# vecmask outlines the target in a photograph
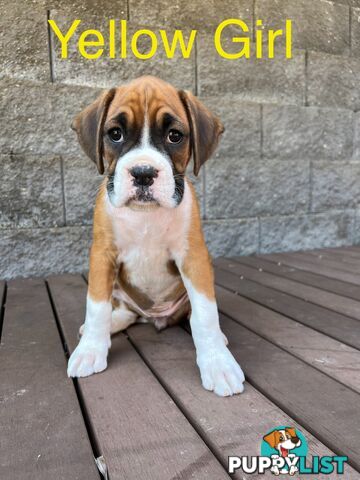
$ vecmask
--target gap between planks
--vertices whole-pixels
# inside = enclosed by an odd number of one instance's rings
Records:
[[[328,277],[308,271],[299,269],[295,267],[281,264],[281,262],[275,263],[269,260],[255,256],[251,256],[249,257],[233,257],[231,260],[238,263],[244,264],[259,271],[263,271],[298,282],[299,283],[316,287],[322,290],[337,294],[341,296],[348,297],[356,300],[360,300],[360,289],[358,285]]]
[[[228,265],[232,272],[247,279],[281,292],[288,294],[301,299],[309,303],[322,306],[328,310],[333,311],[360,321],[360,303],[350,298],[343,297],[339,295],[324,291],[318,288],[305,285],[298,282],[283,278],[267,272],[257,270],[237,262],[233,262],[225,259],[218,259],[214,264],[220,267],[225,264]]]
[[[131,337],[132,333],[133,332],[137,331],[139,332],[143,332],[146,327],[144,326],[134,326],[128,330],[128,333]],[[215,395],[214,397],[213,394],[208,393],[202,390],[202,387],[200,387],[201,391],[206,395],[210,395],[210,397],[215,399]],[[232,400],[232,399],[220,399],[222,403],[223,402],[227,401],[228,402]],[[247,398],[245,397],[242,396],[238,397],[233,397],[233,399],[236,399]],[[172,378],[176,379],[176,375],[173,375],[173,371],[172,373]],[[265,391],[268,392],[264,394],[266,395],[269,396],[269,393],[266,388]],[[161,333],[158,338],[164,338]],[[254,334],[251,334],[255,336],[252,338],[257,338],[258,336]],[[186,374],[187,376],[190,372],[186,370]],[[275,404],[277,404],[279,399],[278,398],[275,402]],[[172,366],[174,367],[176,366],[176,362],[175,365],[173,362]],[[228,320],[231,322],[235,324],[236,323],[231,320]],[[312,371],[312,367],[308,366],[306,367],[310,368]],[[171,329],[170,330],[174,332],[176,331],[172,329]],[[264,341],[266,340],[262,340],[259,336],[260,340]],[[273,346],[273,348],[278,348],[275,346]],[[168,362],[164,362],[165,365]],[[264,393],[264,389],[262,389],[263,393]],[[188,402],[185,402],[185,406],[187,403]],[[192,367],[196,366],[194,365],[194,363]],[[189,340],[190,341],[191,341],[190,337]],[[356,476],[353,478],[357,478]],[[250,332],[249,332],[250,334],[252,333]],[[179,360],[180,359],[176,360],[179,361]],[[78,294],[77,297],[78,299]],[[271,342],[266,342],[269,343]],[[328,379],[331,380],[333,379]],[[240,400],[235,400],[238,401]]]
[[[135,478],[147,471],[149,479],[185,478],[191,473],[200,478],[229,478],[228,474],[211,450],[171,398],[124,334],[113,336],[113,344],[109,357],[109,368],[104,372],[78,381],[89,411],[90,418],[110,472],[114,477]],[[49,278],[50,286],[60,323],[71,352],[75,346],[78,328],[85,315],[84,302],[79,303],[78,299],[86,296],[86,286],[83,277],[68,276]],[[100,418],[105,414],[105,404],[108,409],[108,416],[113,420],[107,432]],[[97,390],[105,393],[103,400],[99,402],[96,395]],[[144,450],[136,452],[135,443],[144,444]],[[72,317],[76,314],[77,324],[72,323]],[[183,449],[183,456],[175,453]],[[129,457],[124,459],[124,449]],[[159,465],[154,464],[154,454]],[[146,444],[153,446],[148,451]],[[172,422],[171,430],[166,426]],[[144,466],[149,463],[148,471]]]
[[[360,326],[359,321],[328,310],[321,306],[315,305],[293,296],[260,284],[251,280],[245,279],[229,270],[229,266],[235,264],[229,260],[224,264],[217,263],[216,270],[216,283],[228,289],[257,304],[262,305],[271,311],[281,314],[318,332],[322,333],[349,346],[360,349]],[[354,336],[354,332],[357,332],[357,336]]]
[[[296,257],[290,253],[282,253],[280,254],[272,254],[258,255],[258,258],[264,259],[271,262],[289,266],[295,267],[303,271],[308,271],[323,275],[323,276],[342,281],[355,284],[359,286],[360,284],[360,280],[359,276],[330,267],[322,263],[316,263],[314,259],[310,261]]]

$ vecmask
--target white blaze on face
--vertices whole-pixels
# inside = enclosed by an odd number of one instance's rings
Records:
[[[128,201],[135,198],[137,189],[133,182],[133,178],[130,172],[131,169],[137,166],[150,166],[157,170],[157,176],[154,180],[154,182],[149,188],[149,192],[160,206],[167,208],[173,208],[178,206],[174,197],[175,187],[171,159],[151,145],[150,140],[150,131],[147,116],[145,112],[145,117],[140,144],[132,149],[123,156],[119,158],[115,169],[113,193],[110,194],[110,200],[113,206],[118,208],[126,205]]]

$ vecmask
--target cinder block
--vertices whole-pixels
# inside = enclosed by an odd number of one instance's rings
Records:
[[[359,57],[360,55],[360,8],[352,8],[351,11],[351,55]],[[358,2],[358,7],[360,7],[360,2]]]
[[[0,155],[0,228],[10,228],[14,227],[23,228],[50,226],[60,226],[64,224],[60,163],[60,159],[56,157],[30,156],[19,155],[21,156]]]
[[[199,38],[198,59],[198,88],[200,95],[205,96],[236,93],[237,96],[243,100],[258,102],[269,103],[304,104],[305,98],[305,56],[304,51],[294,50],[292,59],[286,59],[284,52],[277,55],[272,59],[265,58],[261,59],[243,57],[231,60],[221,57],[215,48],[212,36],[205,34]],[[233,44],[232,49],[235,45],[239,51],[239,44]],[[229,51],[227,47],[223,46]]]
[[[356,112],[354,115],[354,136],[353,140],[354,144],[353,151],[353,159],[356,160],[360,160],[360,112]]]
[[[293,46],[300,48],[323,51],[331,53],[348,53],[350,45],[349,30],[349,6],[335,3],[325,0],[255,0],[255,18],[262,19],[264,28],[269,29],[276,29],[283,28],[286,19],[291,19],[293,27]]]
[[[224,157],[220,157],[212,160],[208,165],[206,177],[206,212],[207,218],[228,218],[249,217],[261,215],[287,214],[304,211],[309,207],[309,161],[305,160],[287,161],[275,159],[270,160],[254,159],[241,159],[234,157]]]
[[[37,5],[29,4],[29,2],[15,0],[11,2],[4,1],[0,2],[0,41],[1,45],[0,54],[0,76],[9,75],[18,78],[25,78],[35,80],[50,81],[50,70],[48,42],[47,17],[46,10]]]
[[[358,0],[331,0],[332,3],[344,5],[349,5],[355,7],[360,7],[360,1]]]
[[[360,59],[346,56],[337,56],[321,53],[309,52],[308,63],[308,100],[310,105],[325,106],[339,108],[348,108],[357,111],[360,107],[360,93],[359,89],[360,75]]]
[[[252,219],[218,220],[207,220],[203,222],[203,228],[207,245],[210,253],[214,258],[222,256],[249,255],[258,252],[259,228],[258,220],[254,218]]]
[[[354,115],[352,111],[346,110],[312,107],[276,106],[263,105],[263,152],[265,157],[271,158],[275,157],[284,158],[331,158],[336,159],[351,158],[353,146],[353,125]]]
[[[167,58],[160,42],[160,38],[158,34],[158,50],[152,58],[144,60],[136,58],[131,51],[129,39],[127,43],[127,59],[120,58],[118,48],[115,58],[110,58],[108,48],[108,18],[95,17],[91,15],[84,15],[81,23],[69,42],[68,59],[62,59],[60,43],[52,32],[54,76],[55,81],[63,83],[94,86],[105,88],[117,86],[127,82],[139,76],[149,74],[158,76],[180,88],[195,90],[195,46],[189,58],[182,58],[178,51],[174,58]],[[90,28],[99,30],[104,33],[106,47],[102,56],[95,60],[86,59],[79,53],[77,45],[79,36],[82,31]],[[51,17],[55,20],[61,31],[68,29],[74,19],[73,14],[55,10],[51,12]],[[150,51],[150,42],[148,37],[142,35],[139,39],[139,50],[143,53]],[[145,27],[128,23],[128,38],[130,39],[135,31]],[[120,20],[121,16],[115,12],[111,19]],[[117,41],[117,49],[120,42],[119,38],[120,34],[118,25]],[[188,39],[186,27],[184,28],[184,37]],[[157,31],[156,27],[151,29]]]
[[[0,82],[0,87],[2,94],[0,98],[0,108],[2,123],[2,128],[0,140],[0,152],[7,152],[19,153],[81,155],[81,149],[77,142],[76,133],[70,127],[73,117],[94,100],[100,93],[99,89],[86,88],[40,83],[3,78]]]
[[[236,95],[225,95],[227,96],[200,97],[200,99],[212,112],[220,118],[225,128],[225,132],[221,135],[219,144],[215,154],[216,158],[224,155],[242,158],[251,156],[255,157],[260,155],[261,129],[261,120],[260,105],[253,103],[248,103],[244,102]]]
[[[359,204],[360,192],[360,162],[339,162],[317,161],[312,164],[312,211],[325,211],[329,209],[340,208],[354,208]]]
[[[329,211],[325,213],[303,215],[281,216],[268,217],[260,218],[260,252],[265,253],[287,251],[303,250],[324,247],[332,247],[348,245],[352,242],[354,226],[354,211]]]
[[[84,155],[77,157],[63,157],[64,189],[66,212],[66,221],[67,225],[81,224],[86,225],[91,225],[93,220],[93,212],[95,204],[95,200],[101,183],[104,178],[98,174],[96,165]]]
[[[216,0],[208,0],[205,5],[201,0],[190,1],[186,0],[177,0],[169,2],[168,0],[156,0],[151,3],[151,9],[147,0],[130,0],[129,5],[129,17],[131,22],[135,22],[146,25],[161,25],[163,28],[174,27],[181,29],[188,27],[192,29],[198,29],[200,35],[205,30],[214,30],[221,21],[228,18],[240,18],[245,21],[250,28],[252,27],[252,2],[248,0],[224,0],[220,2]]]
[[[73,19],[77,18],[81,19],[85,16],[93,15],[95,17],[108,19],[117,16],[124,19],[128,18],[127,0],[85,0],[87,1],[79,0],[38,0],[43,6],[43,7],[49,10],[60,10],[66,13],[73,15]]]
[[[357,207],[355,214],[355,223],[353,240],[353,244],[358,245],[360,245],[360,209],[358,208]]]
[[[63,228],[37,229],[24,229],[2,230],[0,237],[0,278],[8,278],[34,276],[42,276],[50,274],[69,272],[74,273],[82,272],[88,269],[89,250],[91,238],[91,227],[64,227]]]

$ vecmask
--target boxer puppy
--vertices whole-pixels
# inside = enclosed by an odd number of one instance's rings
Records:
[[[221,122],[191,93],[178,90],[156,77],[141,77],[126,85],[106,91],[91,105],[75,117],[73,125],[83,150],[97,165],[99,172],[106,175],[99,192],[95,206],[85,323],[83,327],[81,340],[68,361],[68,375],[72,377],[84,377],[106,369],[111,334],[126,328],[140,319],[153,322],[159,329],[175,323],[186,314],[190,314],[190,324],[203,386],[221,396],[227,396],[243,392],[244,374],[226,346],[226,340],[221,331],[214,289],[214,277],[211,262],[202,232],[199,209],[193,186],[184,174],[191,157],[194,164],[194,175],[198,174],[201,166],[213,153],[223,129]]]

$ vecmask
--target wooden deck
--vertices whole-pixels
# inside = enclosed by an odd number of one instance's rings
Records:
[[[110,479],[142,479],[146,480],[193,479],[220,480],[230,477],[226,469],[228,455],[260,455],[260,444],[264,433],[280,425],[296,426],[308,439],[310,455],[346,455],[350,459],[344,475],[307,475],[300,478],[327,478],[360,479],[360,248],[350,247],[298,253],[216,260],[217,293],[223,329],[230,341],[231,350],[242,366],[247,377],[246,390],[242,395],[223,399],[201,388],[192,341],[187,326],[168,329],[159,334],[149,325],[136,325],[113,338],[108,369],[103,373],[75,382],[66,377],[66,362],[77,343],[77,332],[85,314],[86,279],[79,275],[65,275],[39,279],[16,280],[0,284],[2,335],[0,381],[0,478],[32,480],[82,479],[89,480],[101,478],[93,458],[103,457]],[[269,473],[264,475],[236,473],[233,478],[275,478]]]

